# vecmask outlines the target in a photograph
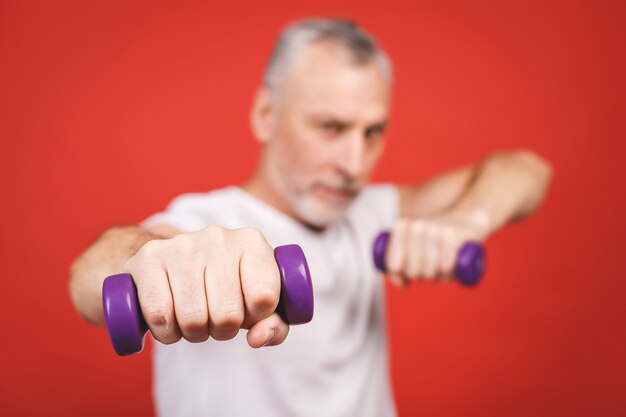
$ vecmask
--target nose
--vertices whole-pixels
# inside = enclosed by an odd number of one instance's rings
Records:
[[[364,168],[365,146],[365,141],[361,134],[355,131],[353,134],[347,135],[344,138],[342,149],[341,151],[337,153],[337,165],[346,176],[352,179],[357,179],[362,175]]]

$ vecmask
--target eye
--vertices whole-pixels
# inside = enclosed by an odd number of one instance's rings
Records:
[[[385,128],[384,126],[374,126],[366,129],[365,134],[365,138],[369,140],[374,140],[382,138],[383,134],[384,134]]]
[[[345,130],[345,124],[335,121],[327,121],[322,123],[321,123],[320,127],[326,134],[331,135],[336,135],[340,133],[344,130]]]

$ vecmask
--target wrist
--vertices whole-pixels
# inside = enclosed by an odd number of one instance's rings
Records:
[[[476,207],[474,208],[456,208],[450,211],[449,214],[452,218],[463,224],[475,233],[477,240],[481,241],[485,239],[495,231],[497,227],[496,227],[491,215],[486,209]]]

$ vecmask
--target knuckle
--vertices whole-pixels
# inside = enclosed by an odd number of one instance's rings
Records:
[[[447,241],[449,241],[453,239],[455,234],[454,228],[449,225],[445,225],[441,227],[441,237]]]
[[[197,333],[202,331],[208,327],[208,318],[205,312],[200,310],[195,311],[186,311],[181,313],[178,322],[179,326],[182,331],[192,333]]]
[[[420,220],[412,220],[408,226],[411,233],[419,233],[423,231],[425,227],[425,225],[424,221]]]
[[[288,337],[289,331],[290,330],[289,326],[286,326],[284,332],[278,332],[272,345],[279,345],[283,343],[286,339]]]
[[[400,264],[390,264],[388,268],[388,273],[395,274],[403,274],[404,272]]]
[[[444,264],[443,266],[442,264],[441,270],[442,276],[445,278],[450,278],[453,272],[453,266],[449,264]]]
[[[239,332],[239,328],[213,328],[210,333],[210,336],[214,339],[218,341],[224,341],[233,339]]]
[[[386,267],[386,272],[390,274],[396,273],[397,271],[398,263],[395,259],[395,257],[387,256],[385,261]]]
[[[401,260],[396,256],[391,256],[387,258],[387,272],[390,273],[396,274],[400,272],[401,266]]]
[[[406,254],[404,254],[396,248],[390,247],[386,255],[386,263],[387,271],[391,273],[399,273],[402,266],[405,261],[406,263]]]
[[[397,232],[406,228],[412,223],[409,219],[403,218],[399,218],[395,223],[393,227],[393,231]]]
[[[253,312],[258,314],[259,313],[269,311],[267,310],[273,311],[276,307],[278,303],[279,299],[279,294],[271,288],[264,286],[263,287],[256,289],[249,299],[247,307]]]
[[[413,279],[421,278],[422,276],[421,269],[420,267],[416,267],[407,272],[406,277]]]
[[[158,341],[166,345],[174,344],[182,339],[181,335],[177,333],[172,333],[170,334],[161,336],[157,338]]]
[[[266,242],[265,236],[257,229],[253,228],[243,228],[242,231],[246,237],[246,239],[250,241],[251,242],[258,244],[265,244]]]
[[[190,234],[180,234],[170,239],[173,246],[174,244],[175,251],[181,253],[189,253],[194,252],[198,245],[194,236]]]
[[[456,234],[454,230],[450,230],[445,236],[444,248],[447,251],[455,252],[460,246],[462,242],[462,236],[457,233]]]
[[[242,309],[238,308],[236,309],[226,310],[218,313],[212,316],[213,328],[212,335],[214,332],[222,336],[231,334],[234,330],[238,330],[241,326],[243,322],[244,318],[244,313]],[[234,334],[230,337],[234,337]]]
[[[412,264],[408,265],[405,271],[406,276],[412,278],[418,276],[419,272],[419,265],[418,265],[415,263],[410,263]]]
[[[172,321],[173,315],[171,309],[161,306],[144,305],[143,312],[144,318],[149,327],[168,327]]]
[[[431,222],[424,225],[424,231],[423,231],[425,238],[430,239],[432,239],[436,237],[438,233],[438,226],[434,223]]]
[[[207,341],[209,338],[209,332],[204,330],[196,333],[187,333],[184,337],[188,342],[193,343],[199,343]]]
[[[439,239],[443,237],[443,234],[445,226],[441,224],[434,224],[431,232],[435,237]]]
[[[217,226],[209,226],[202,230],[202,237],[210,242],[219,244],[223,243],[226,239],[227,234],[228,230],[224,228]]]
[[[151,240],[142,245],[140,249],[136,253],[135,257],[142,261],[145,261],[153,259],[158,256],[160,246],[160,242],[157,240]]]

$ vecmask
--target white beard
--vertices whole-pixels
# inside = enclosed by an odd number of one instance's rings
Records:
[[[296,190],[291,188],[286,175],[282,174],[276,165],[272,165],[275,169],[269,169],[269,176],[281,197],[288,202],[289,206],[295,211],[300,221],[318,228],[323,228],[327,226],[340,218],[345,214],[347,207],[332,207],[325,205],[314,197],[310,191],[315,181],[311,180],[304,181],[306,185]]]
[[[322,228],[327,226],[343,216],[345,214],[345,210],[330,210],[324,207],[310,194],[304,194],[300,195],[289,195],[290,200],[290,204],[303,221],[316,227]]]

